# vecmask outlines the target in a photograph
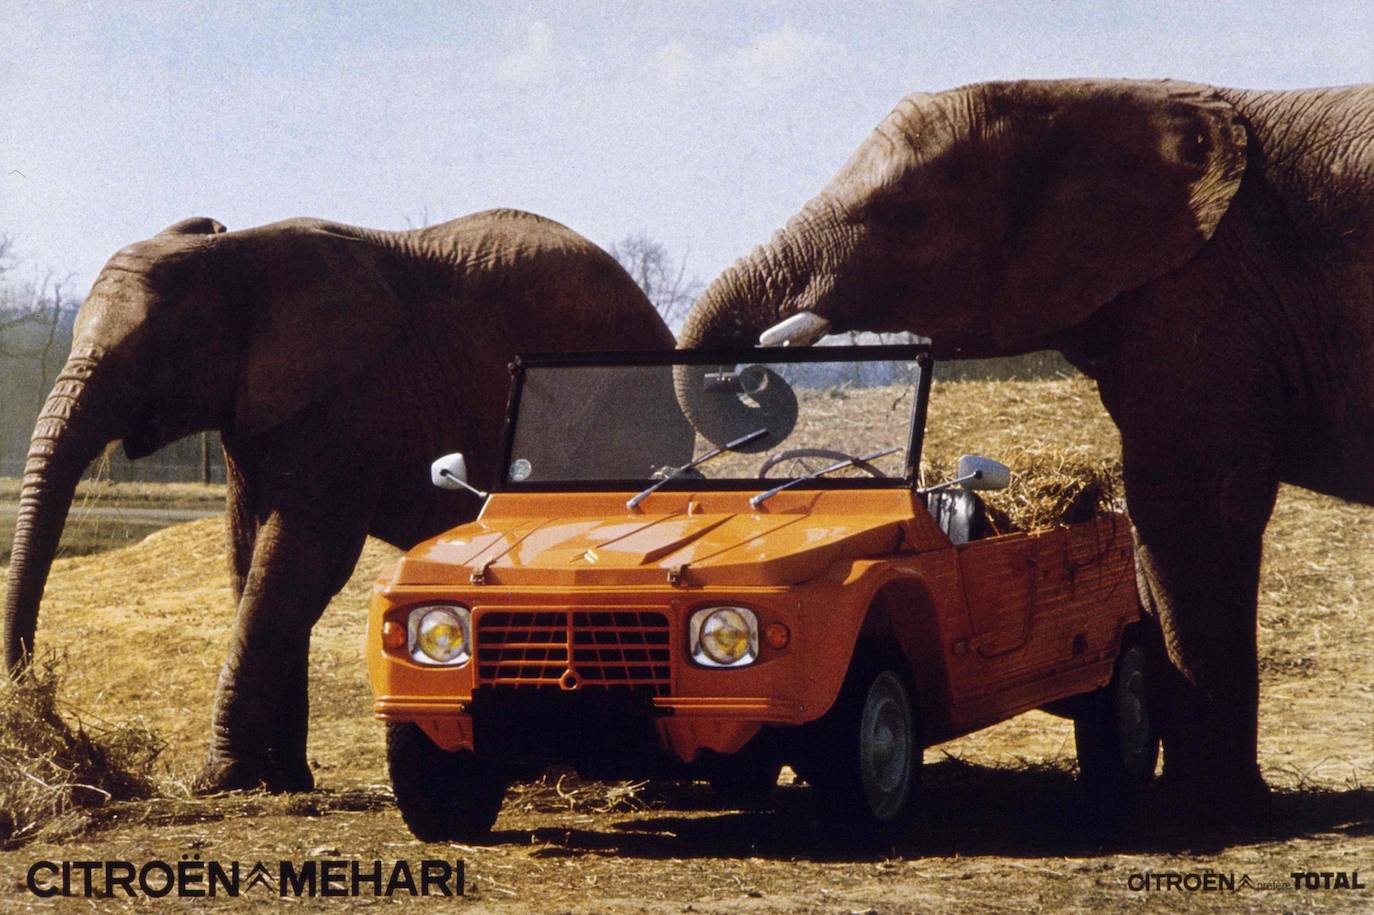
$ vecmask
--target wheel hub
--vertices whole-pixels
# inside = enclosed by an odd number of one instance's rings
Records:
[[[1135,769],[1143,765],[1151,746],[1151,729],[1145,693],[1146,685],[1144,672],[1138,668],[1124,671],[1118,695],[1117,710],[1117,728],[1124,760],[1129,768]]]
[[[910,788],[910,774],[914,750],[909,706],[905,688],[895,674],[885,671],[874,680],[866,699],[861,722],[860,745],[860,770],[862,786],[870,808],[879,819],[886,819],[896,815],[903,805]]]

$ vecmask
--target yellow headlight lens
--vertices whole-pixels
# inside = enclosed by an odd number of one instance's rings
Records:
[[[704,650],[716,661],[727,664],[736,662],[744,655],[748,648],[748,635],[743,621],[738,614],[731,611],[721,611],[711,616],[703,627],[702,642]]]
[[[756,660],[758,648],[757,621],[753,613],[743,608],[722,607],[699,612],[697,616],[700,624],[696,632],[694,654],[698,660],[713,666],[740,666]]]
[[[442,662],[450,660],[465,647],[466,642],[461,626],[456,623],[440,622],[429,619],[422,624],[417,643],[420,650],[433,659]]]
[[[422,663],[457,665],[465,662],[471,657],[469,627],[469,614],[466,608],[458,606],[427,606],[412,610],[410,616],[409,637],[412,658]]]

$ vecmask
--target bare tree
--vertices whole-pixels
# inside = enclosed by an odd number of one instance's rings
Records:
[[[70,279],[55,280],[51,270],[36,282],[27,282],[18,286],[4,281],[4,273],[11,269],[13,262],[6,259],[8,239],[0,239],[0,358],[16,362],[37,362],[39,397],[46,396],[51,368],[67,355],[61,350],[71,342],[64,339],[69,317],[76,311],[76,303],[67,296],[63,288]]]
[[[641,288],[668,325],[676,331],[705,285],[696,277],[687,278],[687,260],[685,256],[675,263],[667,248],[644,231],[626,236],[610,246],[610,253],[626,270]]]
[[[16,263],[13,254],[13,241],[11,236],[0,234],[0,357],[17,355],[8,342],[13,330],[33,322],[34,317],[30,309],[22,307],[19,296],[5,278],[7,273],[13,270]]]
[[[13,240],[8,236],[0,234],[0,459],[12,459],[26,447],[27,438],[56,371],[69,350],[72,319],[77,305],[67,294],[68,279],[57,280],[51,271],[36,280],[16,280],[19,259],[14,255]]]
[[[38,395],[40,399],[46,396],[50,382],[50,371],[55,364],[65,359],[66,353],[55,353],[58,343],[59,331],[63,326],[64,311],[75,311],[76,305],[64,298],[62,282],[52,282],[50,275],[44,279],[34,299],[32,312],[38,321],[46,324],[46,336],[38,353],[39,371]],[[67,340],[65,345],[69,350],[71,341]]]
[[[430,209],[427,204],[421,204],[413,218],[409,213],[402,216],[408,230],[413,230],[428,227],[436,221],[431,218]]]

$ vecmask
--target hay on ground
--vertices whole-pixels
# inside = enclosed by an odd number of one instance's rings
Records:
[[[101,806],[109,802],[151,797],[154,793],[153,768],[166,744],[141,721],[113,724],[83,720],[75,710],[66,710],[74,725],[59,709],[60,662],[49,655],[39,660],[20,679],[0,683],[0,847],[23,841],[71,810]]]

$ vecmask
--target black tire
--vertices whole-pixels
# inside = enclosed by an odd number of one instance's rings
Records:
[[[387,723],[387,748],[388,766],[396,801],[403,820],[414,836],[423,841],[479,841],[488,835],[499,813],[507,785],[506,780],[496,768],[470,751],[449,752],[437,747],[418,726],[412,723]]]
[[[820,721],[819,735],[806,768],[810,775],[818,819],[827,834],[848,845],[870,845],[898,840],[908,832],[916,815],[922,759],[919,715],[911,682],[903,663],[897,657],[861,650],[857,654],[834,706]]]
[[[1075,740],[1082,784],[1089,803],[1100,812],[1116,816],[1123,815],[1153,779],[1160,750],[1159,737],[1150,714],[1148,664],[1145,651],[1140,645],[1127,643],[1118,658],[1112,680],[1103,688],[1087,697],[1083,708],[1075,720]]]

